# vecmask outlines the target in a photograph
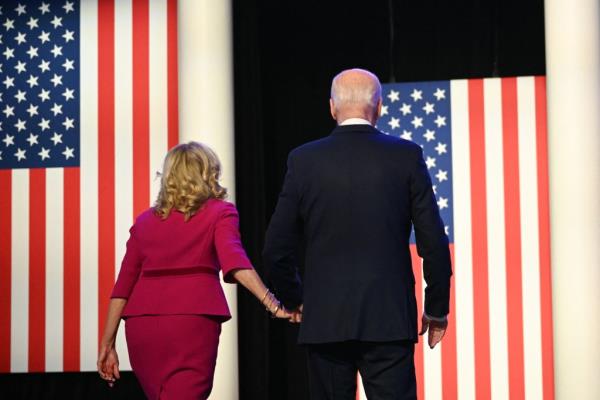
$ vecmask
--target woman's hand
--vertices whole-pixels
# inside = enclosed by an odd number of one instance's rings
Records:
[[[117,379],[120,379],[119,364],[118,356],[113,344],[107,344],[101,344],[98,357],[97,366],[98,371],[102,379],[106,380],[109,386],[112,387]]]

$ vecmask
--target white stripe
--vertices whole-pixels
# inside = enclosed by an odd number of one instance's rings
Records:
[[[27,372],[28,366],[28,332],[29,310],[28,306],[29,296],[29,188],[29,171],[25,169],[14,169],[12,173],[12,202],[11,251],[12,255],[11,264],[11,345],[11,372]]]
[[[81,3],[80,25],[81,29],[80,58],[81,66],[80,76],[85,77],[80,80],[81,94],[81,164],[80,168],[81,194],[81,286],[80,342],[81,370],[95,370],[98,344],[98,153],[98,145],[97,141],[98,131],[98,74],[97,65],[98,61],[97,24],[97,0],[86,0]]]
[[[115,264],[115,276],[117,276],[125,250],[125,245],[129,236],[128,231],[133,221],[133,123],[132,76],[133,72],[132,49],[132,5],[130,0],[115,1],[115,142]],[[121,369],[131,369],[124,334],[124,329],[122,325],[118,331],[116,344],[119,355]]]
[[[64,193],[63,189],[64,181],[64,170],[60,168],[46,169],[46,296],[45,323],[46,327],[45,350],[46,372],[63,371],[63,331],[64,261],[63,248],[64,230]]]
[[[150,154],[150,169],[149,173],[150,185],[150,205],[154,202],[160,188],[160,179],[156,179],[156,173],[162,169],[162,161],[168,148],[168,82],[167,67],[168,63],[167,50],[167,0],[156,0],[149,3],[149,98]]]
[[[434,399],[442,399],[442,395],[441,350],[441,346],[437,346],[433,349],[429,348],[427,337],[427,333],[418,339],[423,343],[422,349],[424,357],[423,358],[424,392],[425,398],[429,400]],[[425,308],[424,304],[426,283],[423,277],[422,279],[422,291],[421,296],[423,311]],[[421,272],[423,269],[423,260],[419,257]]]
[[[533,77],[517,78],[518,123],[519,135],[519,164],[520,194],[522,253],[523,322],[524,369],[525,377],[525,398],[530,399],[541,399],[543,395],[542,369],[541,326],[540,271],[539,248],[539,233],[537,179],[537,163],[535,97],[535,86]]]
[[[502,102],[501,79],[484,79],[484,104],[485,138],[487,216],[488,258],[488,287],[490,335],[490,379],[492,398],[500,400],[509,398],[508,383],[507,303],[506,294],[506,274],[504,192]]]
[[[364,387],[362,380],[362,379],[359,374],[358,385],[357,389],[358,391],[360,400],[367,400],[367,397],[365,392]]]
[[[474,340],[472,263],[470,177],[469,133],[468,102],[468,83],[464,80],[451,81],[451,114],[453,155],[452,162],[454,187],[453,188],[455,226],[454,230],[455,258],[454,268],[456,308],[457,354],[457,379],[458,399],[475,399],[474,372]]]

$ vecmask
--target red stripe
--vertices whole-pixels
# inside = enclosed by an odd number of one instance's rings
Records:
[[[115,81],[114,72],[114,1],[99,1],[98,6],[98,236],[98,305],[99,331],[98,340],[101,336],[107,312],[108,301],[114,281],[115,259],[115,241],[114,237],[115,223],[115,186],[114,153],[115,149],[114,126],[115,119],[114,110],[114,85]]]
[[[10,372],[10,363],[11,351],[10,347],[11,327],[11,258],[12,260],[11,247],[12,243],[11,236],[12,210],[12,170],[0,170],[0,210],[3,210],[3,214],[0,220],[0,323],[0,373],[5,373]]]
[[[133,111],[133,141],[134,145],[133,160],[133,215],[136,216],[149,207],[150,189],[150,158],[149,153],[150,149],[149,136],[149,5],[148,0],[133,0],[132,6],[133,30]]]
[[[415,291],[418,311],[419,327],[420,329],[420,323],[423,312],[423,299],[422,276],[422,260],[419,256],[416,249],[416,245],[412,244],[411,243],[410,248],[413,272],[415,280]],[[420,337],[415,349],[414,359],[415,363],[415,369],[417,384],[417,399],[424,399],[424,389],[425,385],[424,378],[424,346],[423,344],[426,339],[424,336]]]
[[[541,338],[543,389],[543,399],[554,399],[554,392],[553,343],[552,299],[551,286],[550,232],[549,210],[548,161],[546,90],[546,81],[544,77],[535,77],[535,92],[537,143],[537,171],[538,195],[539,232],[541,311],[540,315],[542,334]]]
[[[442,391],[444,400],[453,400],[457,399],[457,363],[456,330],[455,286],[454,274],[451,281],[450,302],[450,311],[448,315],[448,328],[441,344],[442,378]],[[450,243],[450,251],[453,267],[456,268],[454,261],[454,245]]]
[[[29,174],[29,269],[29,323],[28,372],[43,372],[45,368],[45,292],[46,248],[45,244],[46,234],[46,169],[30,169]]]
[[[475,389],[477,399],[487,399],[491,398],[490,359],[488,277],[487,211],[485,143],[483,79],[468,80],[470,138],[471,186],[471,201],[473,268],[473,298],[474,326]]]
[[[523,332],[522,285],[521,262],[521,239],[520,194],[518,128],[518,114],[517,83],[516,78],[503,78],[502,83],[503,151],[505,222],[507,302],[507,331],[508,353],[509,393],[510,399],[519,399],[524,398],[524,365]]]
[[[360,400],[360,381],[359,374],[357,374],[357,387],[355,399],[358,400]]]
[[[168,81],[168,146],[169,150],[179,142],[178,99],[178,35],[177,30],[178,26],[177,15],[177,0],[168,0],[167,7],[167,35]]]
[[[64,256],[64,294],[63,311],[64,315],[63,326],[63,371],[79,371],[80,367],[80,242],[80,168],[64,168],[64,238],[63,248]]]

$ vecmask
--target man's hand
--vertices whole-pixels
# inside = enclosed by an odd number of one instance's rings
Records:
[[[302,317],[303,305],[300,305],[299,307],[294,310],[291,311],[291,315],[290,320],[291,323],[299,323],[302,321]]]
[[[422,321],[422,328],[418,335],[424,335],[429,329],[428,342],[431,349],[432,349],[441,341],[445,334],[447,328],[448,322],[447,320],[443,321],[438,321],[429,319],[425,314],[423,314]]]

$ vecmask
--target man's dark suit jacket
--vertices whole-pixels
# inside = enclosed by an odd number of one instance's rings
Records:
[[[284,185],[268,229],[263,256],[276,292],[286,307],[293,309],[303,303],[303,318],[300,328],[299,343],[310,344],[353,340],[372,341],[417,340],[417,309],[409,246],[412,225],[415,229],[418,253],[423,259],[424,276],[427,284],[425,292],[425,311],[429,316],[444,317],[449,311],[449,296],[451,265],[447,238],[432,188],[430,177],[419,146],[409,141],[385,135],[369,125],[337,126],[330,136],[298,147],[290,153]],[[300,283],[296,251],[301,240],[306,244],[304,280]]]

